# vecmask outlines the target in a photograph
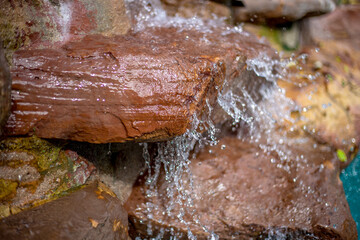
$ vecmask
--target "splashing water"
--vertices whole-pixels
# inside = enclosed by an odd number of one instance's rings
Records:
[[[143,143],[143,156],[147,165],[146,194],[147,202],[144,210],[149,220],[148,227],[148,235],[153,236],[153,227],[151,221],[155,215],[164,215],[172,219],[176,219],[188,228],[188,239],[197,239],[190,230],[190,224],[196,223],[206,232],[210,233],[209,239],[218,239],[217,235],[201,224],[199,215],[193,207],[194,196],[192,174],[189,167],[193,151],[196,156],[195,147],[201,148],[207,145],[214,145],[218,143],[216,136],[219,131],[211,119],[213,109],[208,100],[206,100],[207,114],[199,118],[194,114],[191,128],[183,135],[168,141],[155,144],[156,154],[152,155],[149,151],[149,143]],[[274,59],[263,53],[254,58],[246,60],[247,70],[254,72],[257,76],[265,79],[273,86],[272,88],[264,87],[260,89],[255,89],[261,97],[262,101],[258,101],[252,97],[251,91],[240,85],[235,88],[224,88],[218,91],[217,103],[225,113],[231,117],[232,121],[233,131],[237,131],[239,138],[245,138],[256,144],[266,152],[276,152],[279,157],[280,165],[285,171],[290,171],[286,163],[290,160],[289,156],[294,155],[288,149],[282,146],[286,140],[284,136],[280,136],[276,127],[285,122],[295,124],[290,114],[292,110],[297,109],[296,105],[285,96],[285,91],[278,86],[276,82],[287,74],[286,67],[289,63],[300,60],[291,58],[279,60]],[[137,23],[133,30],[140,31],[148,27],[176,27],[179,31],[192,29],[204,33],[206,39],[206,33],[211,33],[214,27],[221,28],[224,35],[234,32],[243,33],[241,26],[229,28],[221,19],[207,20],[205,21],[197,17],[187,19],[176,16],[172,17],[167,16],[159,1],[139,1],[127,0],[128,9],[134,9],[134,5],[142,7],[136,7],[137,13],[131,13]],[[165,200],[165,212],[150,200],[158,196]],[[163,239],[165,229],[161,229],[155,239]],[[185,220],[184,215],[192,216],[192,223]],[[207,133],[201,133],[205,126]],[[177,239],[175,232],[173,239]],[[241,130],[246,128],[246,133]]]
[[[190,18],[185,18],[178,16],[168,16],[166,12],[162,7],[160,0],[125,0],[128,12],[127,14],[132,17],[134,22],[136,22],[135,26],[133,26],[133,31],[137,32],[149,27],[174,27],[178,29],[178,31],[189,30],[195,30],[202,33],[212,33],[214,28],[220,28],[224,30],[223,33],[225,35],[234,32],[239,32],[247,35],[248,33],[244,32],[241,26],[230,27],[225,23],[224,18],[216,17],[215,15],[213,19],[208,19],[204,20],[197,16]]]

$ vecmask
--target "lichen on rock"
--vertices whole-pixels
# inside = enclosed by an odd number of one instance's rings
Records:
[[[94,172],[95,168],[92,164],[72,151],[63,151],[60,146],[38,138],[34,136],[26,138],[9,138],[0,142],[0,158],[1,162],[0,167],[0,201],[1,209],[0,217],[4,217],[57,198],[66,194],[84,185]]]

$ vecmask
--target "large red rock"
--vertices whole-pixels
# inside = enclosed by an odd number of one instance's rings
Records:
[[[255,57],[262,52],[274,57],[273,51],[267,46],[261,43],[251,35],[230,30],[225,31],[214,28],[212,32],[169,28],[152,28],[142,32],[109,38],[98,35],[86,37],[79,42],[72,42],[59,49],[29,50],[17,51],[14,57],[14,65],[11,71],[13,79],[12,112],[6,127],[7,133],[11,135],[33,134],[45,138],[68,139],[95,143],[118,142],[129,140],[160,140],[183,134],[190,126],[193,114],[202,115],[207,98],[210,105],[214,104],[218,91],[222,89],[226,78],[228,87],[240,88],[245,87],[254,98],[259,98],[258,89],[270,84],[246,68],[246,60]]]
[[[56,44],[61,43],[75,37],[76,38],[89,34],[103,34],[108,36],[113,35],[125,34],[130,28],[130,22],[126,12],[123,0],[77,0],[73,1],[53,0],[22,1],[2,0],[0,6],[0,36],[4,42],[4,48],[11,50],[15,50],[24,47],[52,47]]]
[[[324,145],[316,144],[308,138],[287,138],[285,143],[277,145],[278,154],[274,152],[265,153],[258,147],[235,138],[228,137],[221,140],[217,146],[203,149],[197,157],[189,164],[193,179],[194,192],[189,191],[189,179],[183,178],[177,189],[184,194],[185,198],[178,198],[174,195],[169,194],[168,183],[164,176],[159,179],[157,187],[158,191],[155,195],[151,193],[145,198],[149,186],[144,179],[140,178],[125,206],[129,214],[130,226],[130,235],[134,238],[138,236],[146,238],[160,234],[165,240],[171,235],[175,235],[180,239],[187,239],[188,227],[198,239],[207,239],[209,232],[204,231],[203,226],[223,239],[357,239],[356,225],[351,216],[339,176],[340,168],[340,162],[334,154],[332,149]],[[177,200],[169,202],[171,197],[182,200],[183,205],[179,205]],[[280,158],[280,153],[287,153],[289,158]],[[180,207],[185,208],[185,212],[179,211]],[[186,196],[190,196],[192,200],[188,201]],[[198,217],[200,224],[195,222]],[[153,226],[150,232],[148,226]],[[171,205],[173,210],[169,211]]]
[[[102,187],[103,185],[92,184],[69,195],[48,203],[20,213],[0,220],[0,238],[9,240],[16,239],[91,239],[95,240],[100,239],[128,240],[128,224],[127,215],[120,202],[113,194]]]

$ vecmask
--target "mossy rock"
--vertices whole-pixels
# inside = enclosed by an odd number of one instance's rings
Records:
[[[62,150],[61,146],[54,144],[34,136],[23,138],[9,138],[0,142],[0,214],[0,218],[13,214],[28,208],[42,204],[74,191],[84,185],[94,173],[95,168],[92,163],[81,157],[76,152]]]

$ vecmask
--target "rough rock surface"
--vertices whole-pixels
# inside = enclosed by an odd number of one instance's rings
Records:
[[[64,151],[59,147],[44,140],[33,137],[29,138],[20,138],[6,139],[0,142],[0,218],[15,214],[24,210],[44,203],[53,200],[70,192],[85,184],[94,173],[95,168],[93,164],[89,162],[72,151]]]
[[[286,90],[286,95],[297,103],[300,108],[294,109],[293,115],[299,126],[310,135],[320,142],[329,144],[334,148],[345,152],[348,160],[352,160],[357,152],[360,141],[359,135],[360,123],[360,76],[359,67],[360,55],[358,39],[360,30],[356,23],[360,21],[359,5],[340,6],[333,12],[323,16],[310,18],[301,23],[299,35],[301,35],[301,49],[295,52],[287,52],[288,55],[295,54],[287,67],[288,75],[279,81],[279,85]],[[261,37],[267,37],[272,47],[284,51],[279,45],[278,36],[272,34],[279,30],[257,26],[253,24],[245,24],[245,29]],[[344,167],[352,161],[345,161]]]
[[[360,5],[343,5],[338,7],[337,7],[335,11],[329,14],[319,17],[306,19],[302,26],[302,40],[304,45],[313,44],[318,44],[321,42],[329,40],[335,40],[341,42],[342,44],[346,44],[350,45],[357,50],[360,50],[360,41],[359,37],[360,33],[360,27],[358,23],[360,20]]]
[[[8,64],[5,58],[4,52],[2,46],[1,42],[0,45],[0,137],[2,134],[2,128],[5,124],[9,115],[10,111],[11,95],[11,83],[10,72]]]
[[[258,22],[262,23],[266,22],[275,23],[281,23],[298,20],[308,16],[318,15],[330,12],[334,10],[336,6],[333,0],[269,0],[243,0],[244,7],[234,7],[234,18],[236,22]]]
[[[113,193],[102,187],[103,185],[92,184],[67,196],[9,217],[0,220],[0,238],[9,240],[14,239],[94,239],[111,239],[128,240],[128,222],[126,212],[121,205],[118,199],[115,198]]]
[[[11,135],[35,134],[40,137],[66,139],[96,143],[121,142],[128,140],[149,140],[156,141],[183,134],[189,127],[194,114],[201,115],[207,100],[210,105],[214,103],[219,90],[223,87],[226,78],[228,87],[246,87],[254,99],[258,98],[258,89],[269,86],[269,82],[257,76],[246,68],[246,59],[255,57],[261,52],[274,57],[272,49],[261,43],[251,34],[229,30],[221,32],[216,28],[206,32],[173,28],[151,28],[141,32],[109,38],[97,35],[86,37],[79,42],[72,42],[59,49],[29,50],[19,51],[14,55],[14,65],[11,72],[13,77],[12,112],[7,123],[6,132]]]
[[[299,61],[289,69],[291,81],[279,83],[287,90],[287,96],[296,101],[301,107],[299,118],[305,130],[319,141],[328,143],[335,148],[348,153],[348,159],[352,159],[357,152],[360,141],[360,121],[359,117],[360,101],[360,53],[358,37],[360,34],[360,28],[356,23],[360,21],[360,7],[356,5],[349,6],[341,6],[332,13],[322,17],[313,18],[304,25],[302,35],[304,39],[304,44],[313,44],[302,49],[301,54],[306,54],[306,59]]]
[[[289,159],[281,160],[275,152],[265,153],[256,146],[231,137],[227,137],[221,140],[217,146],[206,148],[191,162],[190,169],[193,175],[194,192],[189,194],[193,197],[194,210],[186,205],[187,210],[182,217],[194,235],[201,239],[205,239],[209,235],[193,219],[197,216],[201,223],[218,235],[220,239],[333,239],[357,239],[356,226],[352,218],[345,197],[339,177],[339,161],[333,153],[332,149],[323,145],[319,145],[315,148],[312,141],[308,138],[288,138],[284,145],[278,145],[278,149],[290,149]],[[179,213],[174,210],[171,218],[166,214],[170,206],[166,199],[164,190],[166,185],[159,184],[157,196],[145,199],[146,185],[144,181],[140,178],[124,208],[128,210],[130,225],[130,236],[134,238],[137,236],[148,237],[151,232],[153,237],[160,233],[163,238],[169,238],[170,232],[177,234],[180,239],[187,239],[187,226],[175,217]],[[146,210],[151,204],[155,205],[151,209],[151,221],[146,214]],[[187,190],[189,181],[185,181],[181,186]],[[152,226],[152,232],[147,231],[147,225],[149,221]],[[175,201],[171,207],[179,209]],[[183,201],[189,204],[187,200]]]
[[[307,60],[302,63],[300,61],[297,66],[303,70],[295,70],[290,82],[280,82],[280,85],[286,89],[288,96],[301,106],[300,111],[295,115],[303,129],[320,142],[325,142],[329,144],[333,147],[341,150],[347,153],[349,159],[353,159],[357,152],[360,141],[359,122],[360,96],[360,75],[359,68],[360,52],[340,41],[328,41],[323,43],[320,48],[315,47],[304,49],[303,53],[307,53]]]
[[[127,16],[123,0],[77,0],[73,1],[53,0],[19,1],[2,0],[0,6],[0,36],[4,42],[5,49],[15,50],[24,47],[39,47],[54,46],[54,44],[61,43],[75,37],[80,37],[86,34],[92,34],[117,35],[126,33],[130,28],[130,22]]]

